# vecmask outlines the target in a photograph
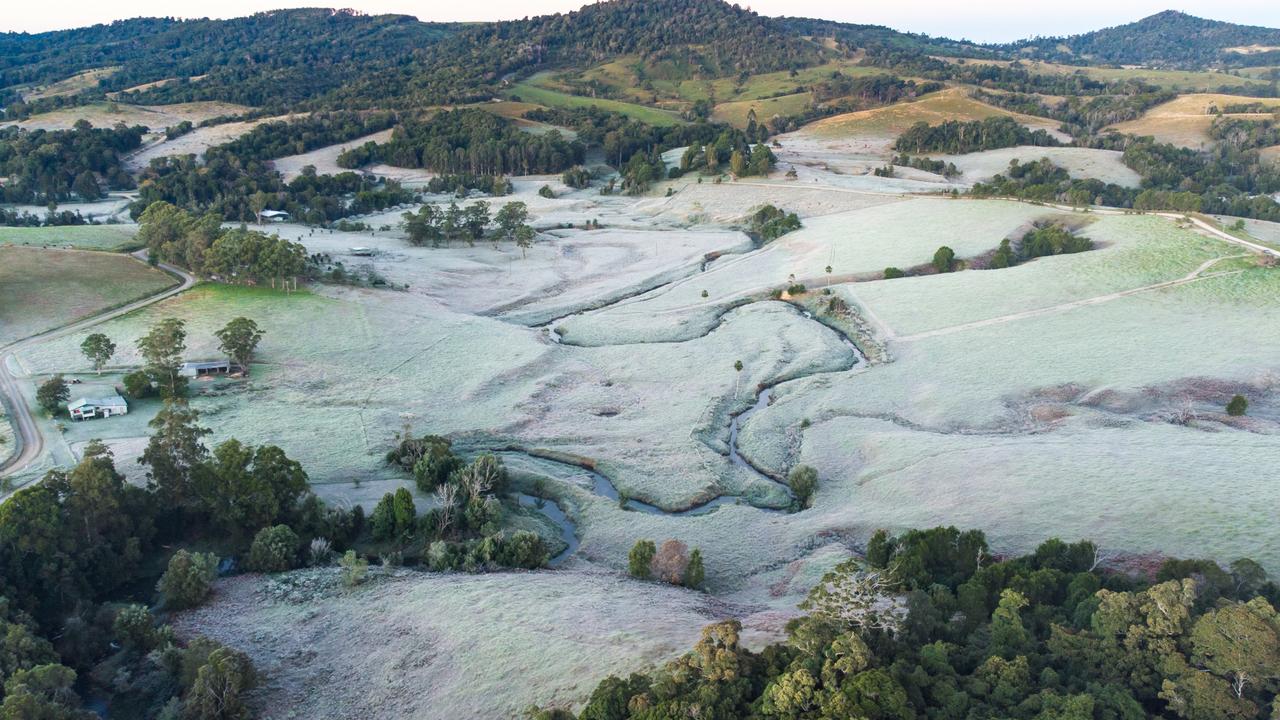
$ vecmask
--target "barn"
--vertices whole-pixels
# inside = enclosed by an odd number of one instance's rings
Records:
[[[233,372],[233,364],[228,360],[217,360],[213,361],[206,361],[184,362],[179,369],[179,375],[190,378],[194,378],[212,375],[227,374]]]

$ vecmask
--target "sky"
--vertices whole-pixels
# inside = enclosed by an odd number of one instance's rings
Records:
[[[1068,3],[1046,3],[1023,0],[982,0],[973,3],[950,0],[759,0],[741,3],[764,15],[791,15],[882,25],[901,30],[985,42],[1003,42],[1035,36],[1068,35],[1132,21],[1168,8],[1204,17],[1246,24],[1280,27],[1280,1],[1267,0],[1078,0]],[[326,5],[324,0],[219,0],[215,3],[199,0],[177,3],[167,0],[44,0],[40,2],[8,1],[0,19],[0,30],[34,32],[81,26],[136,16],[235,17],[263,10]],[[370,14],[401,13],[432,21],[494,20],[574,10],[587,0],[474,0],[462,3],[439,0],[331,0],[336,6],[349,6]]]

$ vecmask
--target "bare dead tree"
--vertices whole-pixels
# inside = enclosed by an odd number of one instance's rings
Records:
[[[879,629],[891,633],[896,632],[906,614],[906,607],[898,591],[900,584],[896,577],[896,565],[887,569],[866,568],[860,560],[853,559],[842,563],[824,576],[822,580],[810,593],[800,608],[843,624],[853,629]]]
[[[435,495],[437,501],[439,514],[438,526],[440,537],[446,537],[456,518],[458,508],[459,494],[458,487],[451,483],[445,483],[438,488]]]

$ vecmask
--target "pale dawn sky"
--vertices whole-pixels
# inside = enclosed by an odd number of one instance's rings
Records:
[[[1273,0],[1181,0],[1175,5],[1172,0],[1079,0],[1061,4],[1034,3],[1023,0],[988,0],[963,4],[950,0],[759,0],[744,4],[765,15],[794,15],[891,26],[895,29],[989,42],[1007,41],[1037,35],[1072,34],[1131,21],[1165,9],[1174,9],[1205,17],[1246,24],[1280,27],[1280,3]],[[323,5],[313,0],[227,0],[173,4],[170,0],[45,0],[41,2],[10,2],[0,17],[0,30],[35,32],[87,25],[135,16],[233,17],[270,9]],[[423,20],[448,21],[506,19],[576,9],[584,0],[475,0],[466,3],[414,0],[343,0],[336,6],[351,6],[371,14],[394,12],[413,15]]]

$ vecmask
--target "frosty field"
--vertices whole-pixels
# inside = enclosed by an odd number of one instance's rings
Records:
[[[447,434],[463,454],[499,451],[519,492],[544,494],[563,510],[579,549],[550,572],[462,577],[403,572],[346,593],[323,571],[222,581],[215,603],[181,618],[180,630],[206,632],[248,651],[272,679],[257,702],[310,717],[395,714],[449,717],[465,706],[500,715],[533,702],[577,703],[602,675],[662,662],[690,644],[700,625],[720,616],[741,616],[755,639],[777,638],[808,587],[876,530],[946,524],[982,528],[1000,551],[1024,551],[1048,536],[1096,539],[1112,559],[1160,551],[1230,560],[1246,555],[1280,571],[1280,536],[1271,520],[1280,492],[1257,471],[1280,462],[1280,273],[1240,247],[1197,231],[1175,218],[926,195],[952,185],[926,175],[887,180],[847,172],[858,162],[878,162],[857,137],[824,139],[793,133],[777,153],[799,176],[717,182],[685,176],[637,198],[566,188],[555,176],[516,178],[514,194],[492,202],[526,201],[538,236],[526,254],[506,241],[416,248],[406,242],[398,207],[358,219],[379,230],[345,233],[284,224],[269,228],[355,270],[368,266],[397,290],[316,284],[299,292],[205,284],[99,326],[121,348],[102,378],[91,375],[76,334],[32,344],[16,353],[29,388],[54,372],[81,378],[84,393],[113,385],[139,362],[133,342],[162,317],[186,320],[189,360],[218,357],[214,331],[235,316],[252,317],[266,333],[248,379],[193,382],[192,404],[216,441],[277,444],[306,468],[316,492],[330,503],[371,507],[385,492],[414,482],[382,459],[398,432]],[[885,267],[920,268],[945,244],[962,260],[979,258],[1041,221],[1062,222],[1095,241],[1094,250],[1027,261],[1012,268],[882,279]],[[93,437],[105,440],[132,481],[157,401],[135,402],[128,417],[48,428],[47,454],[19,483],[74,458]],[[705,556],[709,596],[624,580],[628,549],[641,538],[682,540]],[[799,214],[803,228],[761,245],[744,233],[744,216],[765,202]],[[793,513],[783,478],[799,463],[816,467],[821,481],[812,507]],[[1075,157],[1078,171],[1123,180],[1112,155]],[[974,174],[1008,161],[1009,152],[964,157]],[[1250,396],[1250,416],[1230,419],[1222,408],[1234,392]],[[351,624],[372,652],[352,655],[337,629]],[[336,682],[367,687],[338,703],[321,685]],[[493,685],[467,686],[467,669],[483,665]],[[474,622],[509,628],[476,643]],[[832,298],[845,301],[850,314],[831,318],[825,309]],[[531,509],[512,522],[550,529]],[[772,299],[771,292],[805,284],[796,298]],[[417,638],[410,647],[385,642],[391,635]],[[1260,237],[1273,228],[1254,223],[1245,230]],[[621,650],[644,644],[640,662]],[[828,142],[843,149],[823,161]]]

